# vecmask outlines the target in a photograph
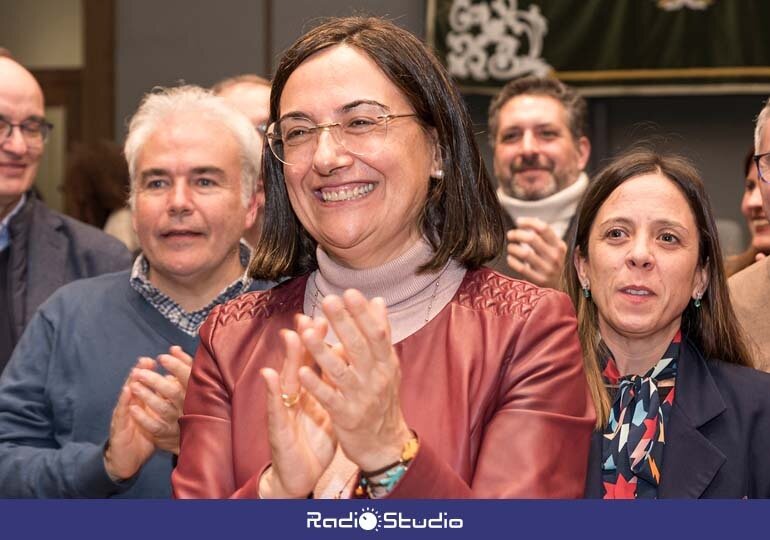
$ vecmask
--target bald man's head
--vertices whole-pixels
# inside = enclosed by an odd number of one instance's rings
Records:
[[[35,141],[33,137],[25,137],[18,125],[24,123],[31,127],[37,122],[44,122],[44,100],[41,87],[29,71],[9,57],[0,57],[0,123],[3,127],[0,131],[0,218],[7,214],[21,197],[31,186],[34,180],[43,149],[43,141]]]
[[[245,75],[224,80],[211,89],[216,95],[220,96],[238,109],[249,118],[253,125],[259,129],[262,136],[269,114],[270,83],[265,79],[252,75]]]

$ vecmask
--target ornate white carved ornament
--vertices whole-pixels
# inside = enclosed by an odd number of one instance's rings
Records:
[[[490,2],[476,2],[472,0],[454,0],[450,9],[449,19],[450,29],[446,37],[448,69],[453,76],[463,79],[472,79],[476,81],[507,80],[524,75],[545,75],[552,69],[542,57],[543,39],[547,32],[547,21],[536,4],[530,5],[528,10],[518,10],[518,0],[494,0]]]

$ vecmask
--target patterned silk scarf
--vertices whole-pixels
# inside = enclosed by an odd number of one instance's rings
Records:
[[[602,473],[605,499],[656,498],[665,442],[664,427],[667,423],[674,398],[674,388],[682,331],[678,331],[661,360],[644,375],[628,375],[621,378],[612,355],[607,358],[602,373],[606,384],[612,389],[617,388],[608,424],[604,432]]]

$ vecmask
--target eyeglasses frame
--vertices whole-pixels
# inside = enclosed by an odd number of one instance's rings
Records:
[[[759,178],[762,182],[770,184],[770,179],[765,179],[762,174],[760,164],[759,165],[760,160],[766,156],[770,155],[770,152],[766,152],[761,154],[756,154],[752,156],[757,172]]]
[[[41,130],[42,136],[41,144],[45,144],[51,131],[52,131],[55,125],[43,118],[35,117],[27,118],[21,122],[15,123],[11,122],[7,117],[0,115],[0,120],[8,124],[8,131],[4,134],[0,132],[0,144],[11,138],[14,128],[18,128],[23,138],[29,146],[30,142],[24,134],[22,127],[28,121],[33,120],[40,123],[45,129]]]
[[[272,153],[280,162],[289,165],[293,165],[281,159],[273,147],[272,141],[282,139],[275,135],[272,128],[277,124],[281,122],[281,120],[273,122],[267,126],[265,133]],[[387,128],[388,123],[394,119],[406,117],[417,117],[417,113],[406,113],[402,114],[392,114],[378,115],[374,117],[378,120],[382,120]],[[313,133],[318,133],[317,139],[320,135],[320,131],[331,131],[332,128],[343,125],[341,122],[327,122],[329,123],[317,124],[310,128]],[[349,152],[355,155],[367,155],[354,152],[348,148],[335,138],[335,140]]]

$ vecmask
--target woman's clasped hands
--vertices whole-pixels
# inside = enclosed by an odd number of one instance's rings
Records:
[[[267,385],[268,432],[273,462],[260,478],[259,493],[262,498],[298,498],[308,496],[333,458],[338,444],[348,458],[363,471],[374,471],[398,461],[403,447],[413,436],[403,416],[399,396],[401,375],[399,359],[391,343],[390,330],[385,302],[380,297],[369,301],[357,290],[346,290],[342,297],[331,295],[324,298],[320,306],[326,318],[312,319],[304,314],[296,316],[296,330],[282,330],[285,356],[281,372],[268,368],[261,370]],[[324,343],[329,324],[341,343],[333,345]]]

